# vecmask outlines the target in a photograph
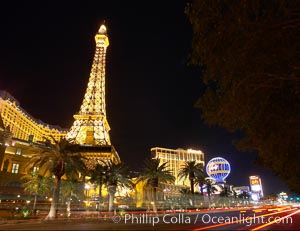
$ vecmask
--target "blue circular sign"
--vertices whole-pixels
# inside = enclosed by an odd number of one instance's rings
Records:
[[[215,157],[208,162],[206,166],[206,171],[209,176],[210,177],[212,178],[218,183],[224,182],[225,180],[228,176],[231,170],[229,162],[225,159],[221,157]]]

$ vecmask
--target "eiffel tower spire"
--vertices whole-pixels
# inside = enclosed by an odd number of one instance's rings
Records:
[[[105,75],[106,53],[107,48],[109,45],[109,41],[107,35],[107,31],[106,27],[103,23],[95,36],[96,46],[95,53],[91,70],[89,80],[84,98],[78,114],[74,115],[75,120],[66,137],[70,142],[76,143],[82,145],[111,145],[109,134],[110,127],[107,121],[106,115],[105,92]]]

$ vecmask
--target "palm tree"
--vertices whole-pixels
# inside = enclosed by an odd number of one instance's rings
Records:
[[[67,216],[70,217],[71,213],[71,201],[72,197],[79,198],[83,192],[84,191],[82,183],[75,179],[67,179],[61,181],[61,188],[60,192],[62,199],[62,200],[67,202]]]
[[[170,170],[168,170],[168,162],[160,163],[160,159],[156,158],[158,159],[152,159],[145,161],[145,165],[137,182],[142,181],[146,181],[146,185],[150,186],[153,190],[153,202],[154,202],[153,206],[155,213],[156,211],[156,198],[157,190],[159,183],[172,183],[175,181],[175,177],[172,174]]]
[[[198,163],[195,162],[197,161],[187,161],[181,169],[180,169],[178,174],[179,178],[180,179],[184,178],[184,179],[188,178],[190,181],[190,186],[192,197],[192,203],[194,206],[194,187],[196,178],[201,179],[204,174],[202,168],[203,168],[202,164]]]
[[[107,161],[105,165],[106,171],[105,182],[109,195],[109,212],[111,212],[113,208],[115,194],[118,187],[128,187],[132,188],[133,184],[129,178],[128,180],[128,176],[129,172],[127,167],[122,163],[120,163],[116,164],[110,160],[108,161]]]
[[[60,196],[62,197],[62,201],[66,200],[67,204],[67,216],[70,217],[71,213],[71,203],[72,197],[79,198],[83,193],[84,189],[84,185],[82,181],[87,173],[87,169],[83,168],[80,172],[82,174],[78,174],[78,172],[74,171],[74,165],[66,164],[65,167],[65,173],[66,179],[61,181]]]
[[[205,179],[205,183],[207,187],[207,194],[210,202],[210,200],[211,194],[214,193],[215,189],[213,186],[216,182],[213,178],[207,177]]]
[[[103,164],[97,164],[95,168],[91,171],[91,175],[90,182],[93,183],[97,184],[99,187],[99,194],[98,192],[99,197],[98,202],[99,200],[98,210],[100,207],[101,202],[102,204],[102,186],[106,183],[108,167],[104,162],[104,166]]]
[[[86,167],[83,161],[83,157],[78,151],[79,145],[69,143],[66,139],[61,139],[60,141],[56,141],[52,136],[53,143],[51,143],[49,139],[46,139],[45,146],[46,144],[47,149],[39,153],[33,154],[26,167],[32,167],[37,166],[41,169],[44,168],[44,174],[48,173],[52,174],[55,178],[53,189],[53,193],[51,205],[49,213],[46,219],[52,219],[56,217],[57,206],[59,202],[59,195],[61,178],[65,175],[66,169],[72,169],[72,174],[78,176],[85,171]]]
[[[52,178],[48,177],[45,177],[41,175],[36,172],[32,172],[32,173],[24,175],[21,179],[22,180],[25,182],[21,185],[24,187],[24,191],[30,194],[34,195],[34,199],[33,210],[34,214],[36,211],[36,204],[38,195],[43,196],[45,196],[49,194],[52,188],[51,185],[53,182]]]
[[[203,175],[204,174],[202,168],[203,168],[202,164],[198,163],[195,162],[197,161],[186,161],[184,165],[179,171],[178,175],[180,179],[184,178],[186,179],[187,177],[190,181],[190,185],[191,193],[194,194],[194,190],[195,180],[197,176],[200,179]]]
[[[203,197],[203,192],[204,186],[206,182],[204,173],[202,172],[204,174],[200,174],[196,175],[195,180],[194,182],[200,186],[200,192]]]

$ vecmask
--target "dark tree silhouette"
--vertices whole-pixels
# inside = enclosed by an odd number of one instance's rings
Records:
[[[230,131],[242,131],[245,137],[235,144],[241,151],[253,151],[258,153],[258,163],[271,169],[283,179],[292,190],[300,192],[300,169],[297,165],[300,161],[300,59],[300,5],[298,0],[270,0],[266,1],[254,0],[250,1],[220,0],[209,1],[201,0],[192,0],[187,4],[186,13],[193,28],[192,51],[190,57],[190,63],[201,67],[203,71],[203,81],[206,85],[206,91],[196,104],[201,109],[204,120],[211,125],[218,125],[226,128]]]

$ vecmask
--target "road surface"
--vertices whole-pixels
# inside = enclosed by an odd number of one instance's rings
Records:
[[[300,210],[287,208],[272,209],[234,209],[222,210],[185,212],[183,213],[177,212],[175,213],[167,212],[157,215],[141,213],[126,213],[121,216],[118,214],[105,220],[96,218],[84,218],[59,221],[29,221],[12,224],[0,224],[0,230],[196,230],[281,230],[300,230]]]

